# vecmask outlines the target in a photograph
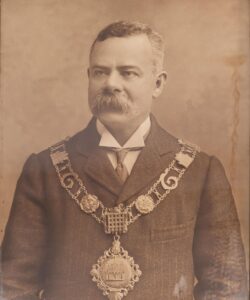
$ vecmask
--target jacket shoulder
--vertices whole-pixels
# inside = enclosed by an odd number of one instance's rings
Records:
[[[37,168],[45,169],[49,166],[51,166],[51,161],[50,154],[51,148],[53,148],[57,146],[57,145],[64,144],[66,145],[67,149],[75,149],[77,143],[80,139],[84,137],[84,135],[85,129],[84,129],[71,136],[68,136],[63,139],[59,140],[55,143],[54,143],[38,152],[34,152],[29,155],[25,161],[23,169],[28,169],[36,167]]]
[[[220,160],[214,155],[209,154],[205,151],[198,145],[184,138],[175,136],[165,130],[164,128],[160,127],[161,134],[160,143],[160,147],[165,148],[170,146],[176,153],[178,152],[182,144],[184,144],[196,150],[196,154],[194,160],[192,164],[191,170],[196,170],[200,173],[201,172],[204,174],[205,178],[211,173],[220,173],[225,178],[226,176],[224,168]]]

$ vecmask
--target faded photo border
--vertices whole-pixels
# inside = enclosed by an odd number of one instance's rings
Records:
[[[76,0],[1,0],[1,53],[0,154],[0,241],[2,240],[11,205],[16,183],[22,169],[24,162],[31,153],[37,153],[58,141],[84,128],[90,119],[87,97],[87,80],[88,52],[97,32],[106,25],[117,20],[134,20],[149,24],[163,35],[166,43],[166,57],[165,68],[168,74],[167,84],[162,96],[154,105],[153,112],[163,127],[170,133],[199,145],[203,151],[220,159],[223,164],[232,187],[240,220],[247,261],[249,256],[249,74],[249,1],[245,0],[200,1],[192,0],[180,1],[170,0],[166,1],[158,0],[99,1],[95,0],[82,1]]]

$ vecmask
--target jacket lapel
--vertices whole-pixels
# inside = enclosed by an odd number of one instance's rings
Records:
[[[159,176],[168,166],[175,156],[175,153],[178,151],[179,147],[178,143],[176,139],[161,128],[157,123],[154,117],[151,115],[151,129],[149,135],[146,140],[146,145],[141,152],[133,168],[131,173],[123,187],[118,199],[117,204],[128,200],[147,186],[148,190],[152,184],[157,180]]]
[[[83,164],[84,168],[84,172],[95,181],[114,194],[118,196],[122,188],[121,183],[108,158],[105,150],[98,146],[100,137],[96,129],[96,119],[93,117],[86,129],[80,133],[76,141],[76,149],[81,155],[85,157],[85,163]]]
[[[93,151],[93,152],[88,158],[87,162],[85,166],[85,171],[91,178],[110,191],[114,194],[118,196],[121,190],[122,186],[119,178],[109,160],[105,151],[106,150],[100,149],[102,148],[98,148]]]

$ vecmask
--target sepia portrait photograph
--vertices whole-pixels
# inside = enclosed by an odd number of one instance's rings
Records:
[[[126,0],[1,0],[0,127],[0,300],[249,300],[249,119],[250,73],[249,14],[250,4],[248,0]]]

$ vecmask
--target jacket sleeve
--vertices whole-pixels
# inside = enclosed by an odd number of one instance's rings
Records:
[[[228,182],[223,168],[220,162],[216,158],[212,157],[210,163],[200,204],[199,212],[197,220],[193,247],[194,265],[197,281],[194,291],[194,296],[196,300],[243,300],[248,299],[247,292],[245,261],[245,256],[242,243],[240,231],[240,227],[235,205],[230,186]]]
[[[25,164],[21,175],[18,181],[13,202],[2,245],[2,278],[1,299],[8,300],[12,299],[19,300],[30,300],[37,299],[38,291],[42,288],[43,268],[46,255],[47,235],[46,213],[43,202],[44,198],[43,180],[42,171],[37,156],[33,154],[29,158]]]

